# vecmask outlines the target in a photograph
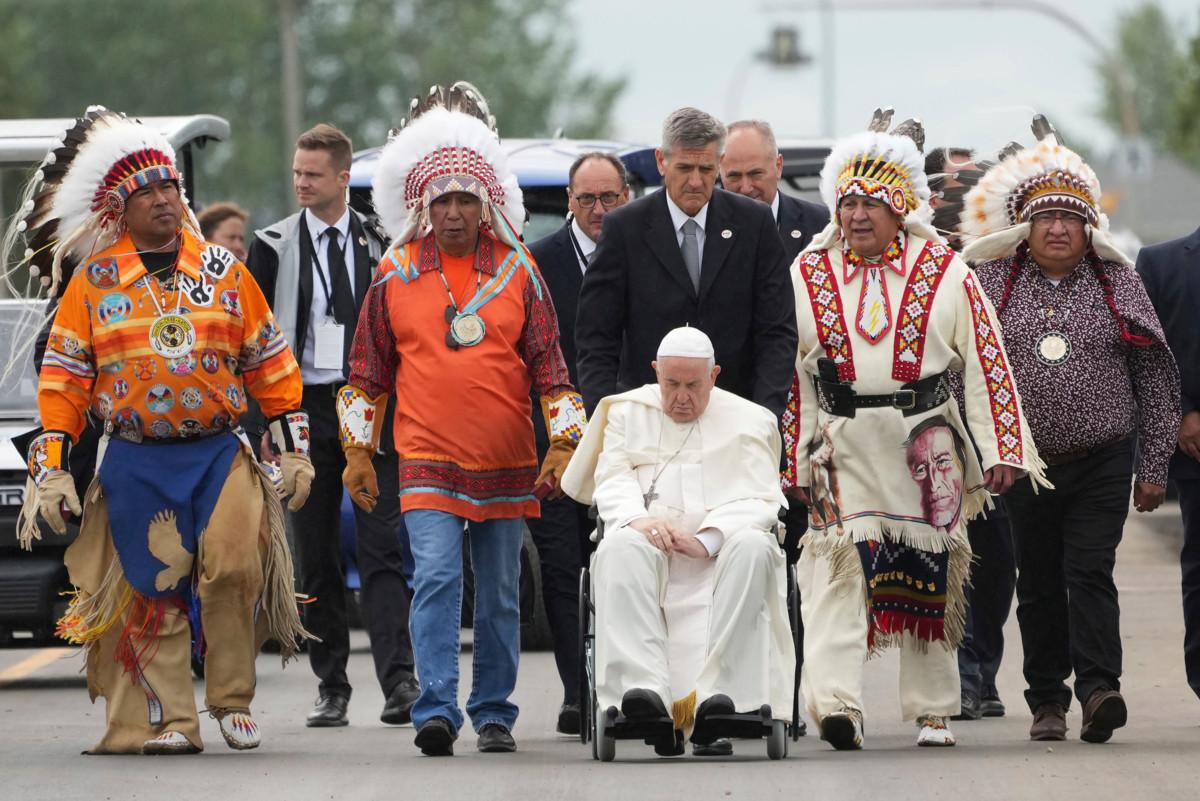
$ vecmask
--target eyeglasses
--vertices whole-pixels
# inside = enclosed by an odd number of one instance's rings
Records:
[[[605,208],[612,208],[620,198],[621,194],[617,192],[606,192],[601,194],[573,194],[572,197],[580,204],[581,208],[590,209],[594,206],[598,199]]]
[[[1068,228],[1082,229],[1086,221],[1084,218],[1076,214],[1070,212],[1066,212],[1061,211],[1050,211],[1035,213],[1030,219],[1031,226],[1042,228],[1047,228],[1052,226],[1055,221],[1060,221]]]

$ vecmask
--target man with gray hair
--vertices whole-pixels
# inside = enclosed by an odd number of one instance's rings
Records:
[[[794,197],[778,190],[778,185],[782,177],[784,161],[771,126],[763,120],[739,120],[728,125],[728,136],[720,164],[722,186],[726,189],[768,204],[776,221],[789,264],[811,240],[828,224],[830,217],[828,210],[820,204]]]
[[[650,366],[660,341],[669,330],[690,324],[710,336],[721,370],[716,385],[761,405],[780,417],[786,404],[797,340],[794,298],[790,288],[786,257],[769,206],[714,187],[726,132],[721,122],[696,108],[682,108],[670,114],[664,124],[662,145],[655,155],[665,188],[613,210],[604,219],[601,238],[582,281],[576,324],[579,382],[587,407],[593,410],[603,397],[651,383],[655,377]]]

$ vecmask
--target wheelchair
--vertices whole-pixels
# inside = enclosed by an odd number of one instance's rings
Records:
[[[642,740],[661,756],[676,756],[685,753],[683,733],[677,730],[671,717],[665,716],[656,720],[627,720],[617,707],[599,710],[595,686],[596,633],[590,564],[581,569],[578,610],[580,625],[577,648],[580,658],[580,739],[583,744],[591,743],[593,759],[603,762],[614,761],[617,740]],[[787,757],[789,739],[797,742],[802,735],[798,673],[797,669],[790,721],[778,718],[768,704],[754,712],[715,715],[705,718],[713,724],[718,737],[734,739],[766,739],[767,756],[772,761]],[[795,565],[787,564],[787,611],[793,643],[798,655],[800,648],[799,601]],[[596,523],[596,541],[603,539],[603,524],[593,507],[589,513]]]

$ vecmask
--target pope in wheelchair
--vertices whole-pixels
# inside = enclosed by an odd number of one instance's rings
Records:
[[[687,734],[696,746],[706,747],[724,737],[767,737],[770,758],[785,756],[788,725],[783,713],[794,707],[795,644],[789,613],[788,575],[779,537],[779,511],[786,502],[779,486],[781,440],[775,416],[763,407],[714,386],[719,372],[710,339],[697,328],[678,328],[662,339],[654,366],[658,382],[602,400],[562,480],[565,492],[582,503],[595,505],[601,536],[584,593],[595,619],[580,618],[586,634],[594,630],[594,652],[587,654],[594,756],[605,761],[613,759],[616,739],[643,739],[661,755],[682,755]]]

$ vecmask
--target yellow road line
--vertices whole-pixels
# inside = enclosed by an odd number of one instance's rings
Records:
[[[41,648],[35,653],[14,665],[0,672],[0,686],[25,678],[57,660],[75,652],[75,649],[63,647]]]

